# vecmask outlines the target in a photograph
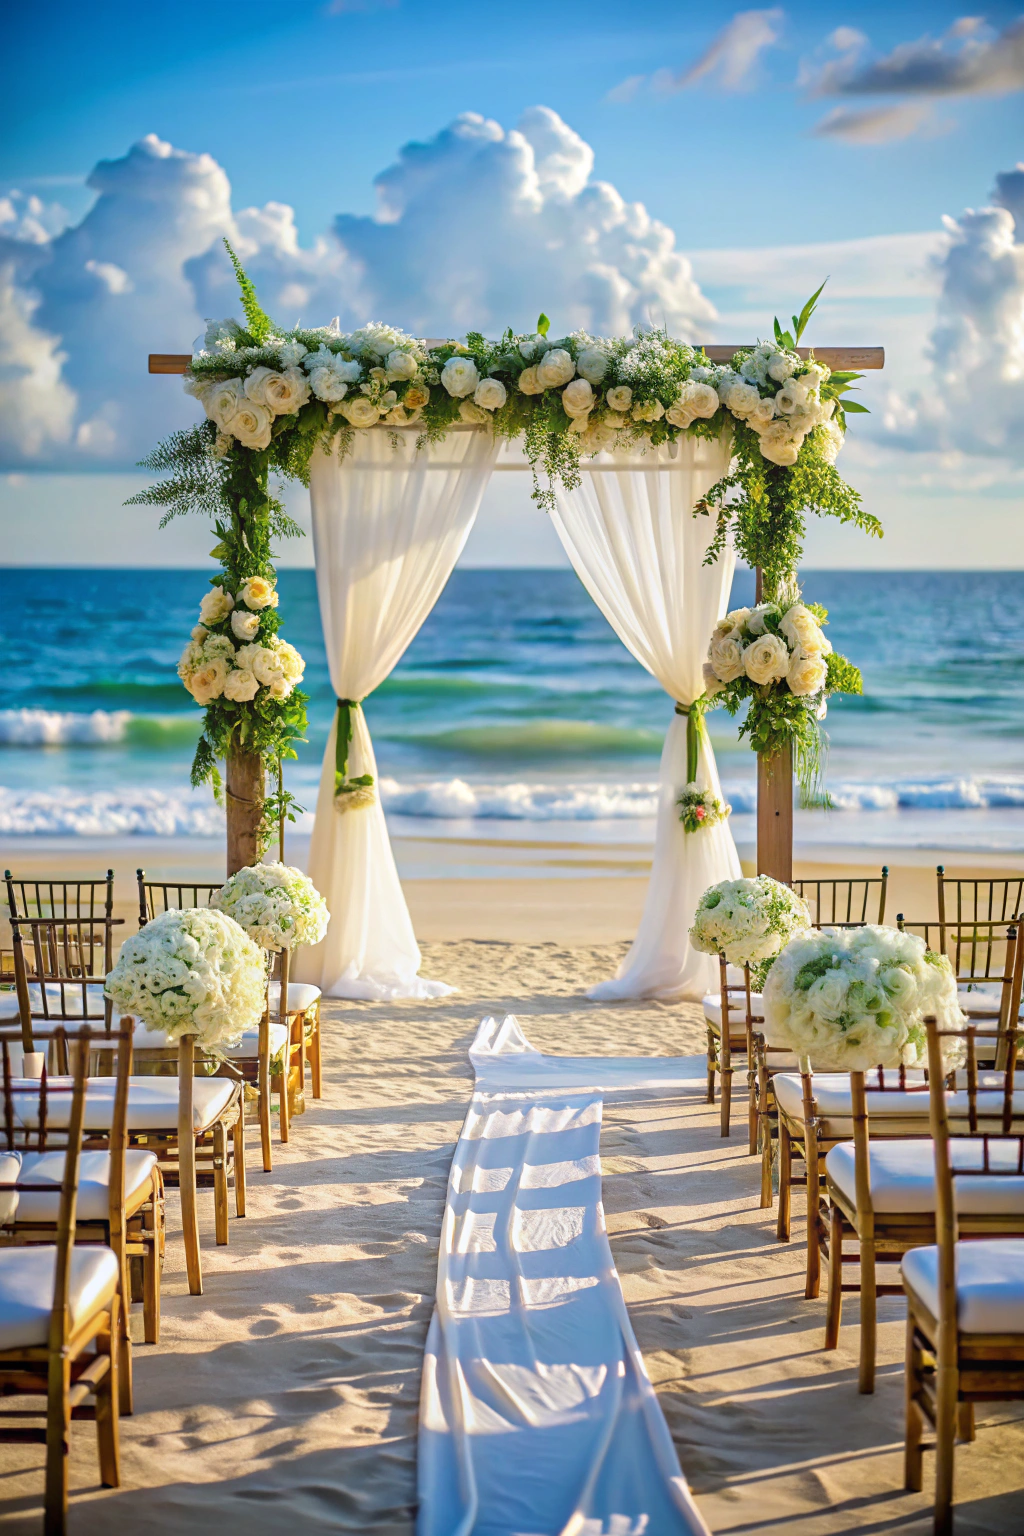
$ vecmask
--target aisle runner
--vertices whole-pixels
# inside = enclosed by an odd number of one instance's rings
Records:
[[[626,1059],[545,1057],[531,1047],[511,1015],[499,1027],[493,1018],[483,1021],[469,1054],[478,1080],[451,1168],[440,1250],[436,1307],[428,1335],[421,1397],[418,1536],[708,1536],[691,1496],[630,1324],[604,1226],[599,1149],[603,1096],[616,1090],[680,1092],[702,1088],[692,1062],[679,1058]]]

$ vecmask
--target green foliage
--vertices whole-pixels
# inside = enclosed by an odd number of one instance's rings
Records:
[[[274,332],[274,326],[260,304],[254,287],[226,236],[223,241],[238,282],[249,334],[256,345],[262,345]]]
[[[550,320],[548,316],[542,312],[539,316],[536,329],[539,335],[546,337],[550,328]]]
[[[774,319],[774,335],[779,346],[791,349],[796,348],[816,307],[819,298],[828,280],[828,277],[804,305],[799,316],[792,316],[792,332],[782,330],[778,317]]]
[[[174,518],[194,513],[216,518],[223,507],[227,474],[226,462],[212,453],[217,430],[208,419],[196,427],[174,432],[142,461],[140,467],[167,477],[130,497],[125,504],[163,507],[167,509],[158,526],[162,528]]]

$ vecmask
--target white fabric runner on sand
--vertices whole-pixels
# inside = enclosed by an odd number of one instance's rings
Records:
[[[470,1052],[477,1084],[453,1159],[440,1248],[436,1305],[427,1340],[420,1411],[417,1536],[709,1536],[692,1498],[629,1321],[603,1218],[599,1145],[604,1095],[703,1091],[703,1058],[562,1058],[537,1053],[512,1017],[482,1022]]]
[[[728,471],[732,441],[727,435],[712,440],[685,439],[673,459],[666,446],[626,463],[607,453],[581,463],[581,486],[570,491],[555,485],[557,505],[551,519],[581,581],[628,650],[678,703],[688,706],[704,692],[703,667],[712,630],[726,608],[736,559],[731,547],[710,567],[703,563],[715,530],[715,518],[692,515],[697,500]],[[669,726],[661,761],[653,865],[645,907],[637,934],[615,977],[590,989],[590,997],[612,999],[646,996],[698,1000],[713,986],[717,975],[715,958],[692,950],[687,937],[700,896],[709,885],[742,874],[728,822],[689,835],[684,831],[675,802],[687,779],[686,719],[677,713]],[[698,757],[697,783],[721,797],[719,775],[709,740],[703,734]]]
[[[352,448],[344,459],[318,450],[311,464],[311,495],[318,595],[331,682],[337,698],[361,701],[389,676],[435,604],[463,548],[475,518],[498,447],[488,431],[454,431],[442,444],[416,449],[416,432],[354,431]],[[420,955],[395,863],[380,802],[339,813],[334,804],[336,719],[324,755],[308,872],[332,913],[327,935],[320,945],[301,950],[297,963],[298,979],[314,982],[329,996],[375,1000],[436,997],[454,989],[419,977]],[[348,777],[372,774],[377,782],[377,765],[362,708],[355,708]]]

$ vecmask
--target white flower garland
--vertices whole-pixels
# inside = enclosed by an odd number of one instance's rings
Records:
[[[222,697],[237,704],[253,700],[262,689],[269,698],[286,700],[304,675],[304,661],[296,648],[273,633],[261,634],[261,617],[278,606],[278,595],[272,583],[263,577],[249,577],[234,594],[221,584],[213,584],[202,600],[200,607],[200,623],[196,625],[179,661],[177,672],[189,693],[202,707]]]

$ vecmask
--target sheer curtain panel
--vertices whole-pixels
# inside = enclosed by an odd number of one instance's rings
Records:
[[[451,432],[442,444],[418,448],[416,431],[356,430],[347,456],[317,450],[310,474],[318,597],[331,680],[339,705],[325,751],[308,872],[327,902],[332,917],[324,942],[299,954],[299,974],[331,996],[364,999],[425,998],[451,991],[445,984],[419,978],[420,954],[398,875],[379,798],[376,761],[361,704],[390,674],[422,625],[452,572],[475,518],[497,449],[490,433],[477,429]],[[365,789],[336,796],[336,777],[342,768],[346,783],[372,776],[372,796]]]
[[[693,515],[694,504],[728,469],[732,441],[727,437],[712,440],[692,439],[679,443],[674,458],[666,445],[627,461],[605,453],[581,466],[581,485],[573,490],[556,487],[557,507],[552,520],[577,574],[626,647],[679,705],[690,706],[704,691],[702,668],[713,626],[726,610],[735,560],[730,548],[710,567],[703,563],[715,526],[713,518]],[[728,821],[688,835],[683,829],[675,802],[687,779],[687,723],[684,714],[674,714],[662,752],[652,873],[640,927],[616,977],[591,988],[590,997],[609,999],[651,996],[669,999],[700,999],[715,981],[715,960],[692,949],[687,938],[699,897],[710,884],[742,873]],[[720,795],[719,773],[706,732],[700,734],[696,783]]]

